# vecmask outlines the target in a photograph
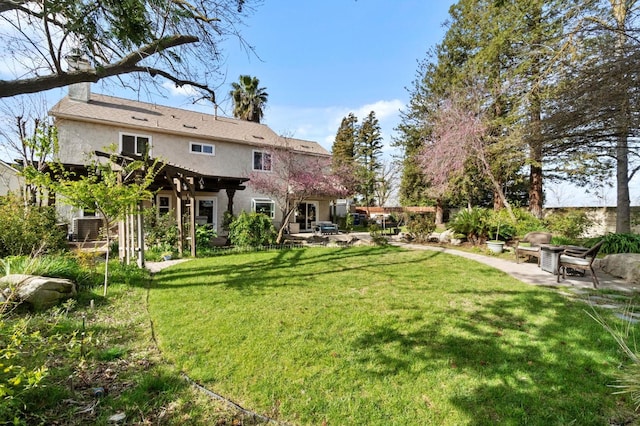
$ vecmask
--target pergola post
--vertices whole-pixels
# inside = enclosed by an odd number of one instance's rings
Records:
[[[145,255],[145,247],[143,221],[143,209],[142,202],[139,202],[137,206],[137,210],[136,214],[137,218],[137,242],[138,246],[137,253],[137,266],[140,268],[144,268],[145,264],[144,253]]]
[[[183,215],[183,208],[181,188],[181,184],[178,178],[171,177],[169,173],[165,173],[165,177],[173,191],[174,196],[176,200],[176,207],[175,212],[176,216],[176,220],[178,231],[178,242],[177,240],[178,247],[177,247],[179,255],[182,256],[184,251],[184,238]]]
[[[190,223],[189,230],[190,237],[191,243],[191,256],[196,258],[196,235],[195,231],[196,219],[195,193],[194,178],[192,177],[187,177],[186,180],[188,186],[189,208]]]
[[[235,189],[231,188],[227,188],[226,191],[227,196],[228,200],[227,207],[227,212],[232,215],[233,215],[233,201],[236,191]]]

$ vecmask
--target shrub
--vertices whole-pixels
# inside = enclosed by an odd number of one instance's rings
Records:
[[[628,253],[640,253],[640,235],[636,234],[622,234],[610,233],[603,237],[591,238],[584,244],[591,246],[602,239],[604,239],[604,242],[600,250],[600,253],[605,254]]]
[[[35,206],[25,206],[21,199],[11,194],[5,197],[0,198],[0,257],[20,255],[28,255],[34,253],[61,251],[67,249],[66,234],[64,229],[58,226],[55,208],[50,206],[39,207]]]
[[[516,217],[516,221],[514,231],[514,235],[523,236],[530,232],[537,231],[546,231],[545,223],[542,219],[538,218],[526,209],[522,208],[513,209],[514,214]]]
[[[471,209],[465,209],[458,212],[449,225],[452,230],[457,234],[462,234],[466,236],[468,240],[474,244],[479,244],[486,240],[489,233],[488,220],[490,213],[489,209],[475,207]]]
[[[230,225],[229,234],[229,238],[232,244],[238,246],[250,246],[254,247],[270,245],[275,243],[277,235],[275,228],[270,218],[264,214],[256,213],[247,213],[243,211]]]
[[[569,211],[550,214],[545,218],[549,228],[553,233],[558,234],[571,239],[578,239],[592,223],[592,222],[585,213],[575,210],[569,210]]]
[[[423,242],[427,241],[428,237],[436,228],[435,221],[435,215],[432,213],[419,214],[421,213],[409,213],[407,216],[407,223],[406,228],[408,233],[412,235],[417,242]]]
[[[175,247],[178,241],[178,224],[173,210],[167,213],[160,214],[157,206],[149,209],[144,209],[144,225],[145,241],[148,247],[153,247],[166,246]]]
[[[345,218],[345,227],[344,227],[347,232],[349,232],[353,230],[354,224],[355,219],[353,215],[348,213]]]
[[[502,209],[497,211],[493,210],[490,210],[484,219],[489,237],[494,240],[499,240],[506,241],[512,239],[515,234],[515,224],[513,220],[506,209]]]
[[[78,347],[80,343],[79,334],[64,335],[60,332],[61,326],[67,319],[68,314],[75,304],[75,300],[71,299],[62,306],[37,316],[18,317],[12,318],[5,310],[6,304],[0,308],[0,424],[28,424],[24,419],[42,403],[42,399],[38,392],[46,383],[49,373],[48,364],[56,361],[60,352],[71,353],[72,348]]]
[[[30,330],[28,321],[24,319],[11,322],[6,322],[0,318],[0,420],[3,424],[15,422],[21,412],[25,409],[28,392],[32,389],[38,387],[47,374],[47,369],[42,361],[38,362],[33,361],[34,358],[41,358],[36,355],[49,350],[46,339],[36,330]],[[30,359],[26,359],[26,354],[30,354]]]
[[[551,244],[556,245],[581,245],[582,243],[578,240],[561,236],[553,236],[551,240]]]
[[[196,245],[196,249],[199,250],[211,248],[211,240],[217,236],[215,229],[207,225],[197,225],[195,231]]]
[[[236,219],[236,216],[235,216],[227,210],[223,213],[222,229],[226,232],[229,232],[231,223]]]
[[[377,245],[387,245],[388,243],[387,239],[383,236],[381,227],[377,224],[373,223],[375,224],[370,225],[369,228],[369,232],[373,242]]]

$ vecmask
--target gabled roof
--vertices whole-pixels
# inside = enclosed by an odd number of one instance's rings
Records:
[[[192,111],[98,94],[91,94],[91,98],[87,103],[66,97],[60,100],[50,111],[50,115],[57,118],[98,123],[121,127],[171,134],[188,136],[206,140],[235,142],[260,147],[289,147],[296,151],[317,155],[330,155],[328,151],[316,142],[290,138],[284,138],[278,135],[266,125],[251,122]]]

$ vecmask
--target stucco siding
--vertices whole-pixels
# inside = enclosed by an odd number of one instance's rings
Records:
[[[17,194],[19,194],[21,189],[23,185],[23,181],[16,170],[2,162],[0,162],[0,195],[5,196],[10,192]]]

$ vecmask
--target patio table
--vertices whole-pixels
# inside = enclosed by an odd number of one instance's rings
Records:
[[[543,271],[549,272],[555,275],[559,274],[558,273],[558,263],[560,254],[565,250],[565,246],[554,245],[548,244],[541,244],[540,247],[541,252],[540,267]]]
[[[579,251],[584,251],[589,250],[584,247],[568,245],[563,245],[541,244],[540,247],[541,252],[540,267],[543,271],[549,272],[555,275],[558,275],[559,256],[566,250]]]

